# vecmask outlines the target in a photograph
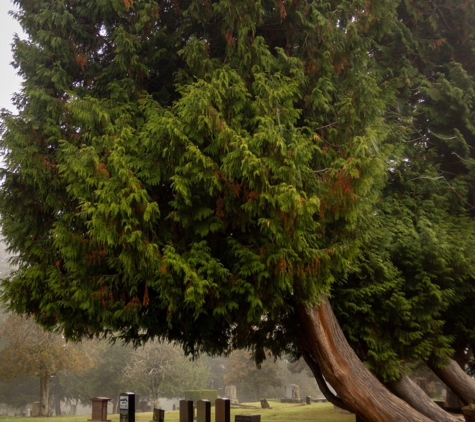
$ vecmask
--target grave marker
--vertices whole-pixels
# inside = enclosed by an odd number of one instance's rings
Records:
[[[107,419],[107,407],[108,401],[112,400],[111,399],[106,397],[97,397],[89,399],[92,401],[92,418],[87,421],[102,421],[109,422],[111,421]]]
[[[261,406],[261,408],[265,409],[269,409],[270,407],[270,406],[267,400],[266,399],[262,399],[260,400]]]
[[[164,417],[165,411],[161,409],[154,408],[153,411],[153,420],[149,422],[164,422]]]
[[[132,392],[128,392],[119,394],[119,410],[120,422],[135,422],[135,394]]]
[[[211,402],[208,400],[199,400],[197,403],[197,422],[211,422]]]
[[[39,413],[39,409],[40,403],[39,401],[36,401],[32,403],[31,416],[33,417],[37,417]]]
[[[180,400],[180,409],[179,414],[180,412],[180,417],[179,421],[182,422],[193,422],[194,416],[193,400]]]
[[[236,387],[235,385],[225,386],[225,397],[229,398],[231,402],[231,404],[237,404],[239,403],[237,399]]]
[[[218,398],[215,402],[215,422],[231,422],[230,411],[230,400],[227,398]]]

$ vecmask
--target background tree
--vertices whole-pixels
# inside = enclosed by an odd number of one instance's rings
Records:
[[[159,408],[159,397],[175,398],[183,396],[183,391],[188,390],[208,388],[210,378],[209,367],[204,360],[191,361],[184,356],[181,349],[169,343],[151,342],[135,350],[129,362],[124,369],[124,376],[127,381],[141,397],[149,398],[153,408]]]
[[[247,351],[241,350],[233,352],[229,358],[227,367],[228,369],[224,377],[226,385],[236,385],[238,395],[241,401],[258,401],[262,398],[266,398],[269,387],[279,387],[284,385],[282,377],[279,363],[266,360],[260,367],[256,367],[251,355]]]
[[[66,343],[62,336],[46,332],[31,319],[15,315],[10,315],[1,327],[0,338],[4,344],[0,352],[0,376],[4,381],[20,377],[34,376],[40,379],[40,401],[39,416],[49,416],[49,400],[50,378],[64,370],[81,367],[88,364],[87,356],[81,354],[70,344]]]
[[[85,404],[90,404],[90,397],[105,396],[111,398],[114,405],[115,413],[118,413],[119,394],[133,389],[124,377],[124,362],[129,362],[132,358],[134,351],[132,347],[119,344],[111,344],[106,341],[100,340],[82,341],[81,348],[86,349],[91,360],[92,365],[65,371],[60,374],[59,379],[61,385],[65,392],[65,395],[72,400],[76,400],[77,405],[79,401]]]
[[[37,379],[31,376],[26,376],[24,377],[18,377],[9,381],[4,381],[0,382],[0,403],[4,404],[15,409],[23,410],[28,405],[37,400],[40,396],[39,385]]]

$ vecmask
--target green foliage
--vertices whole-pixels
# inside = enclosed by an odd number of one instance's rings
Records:
[[[29,39],[14,41],[15,65],[26,82],[16,99],[20,115],[3,114],[1,149],[6,153],[0,202],[2,229],[18,270],[3,282],[5,302],[17,312],[33,314],[44,327],[60,327],[69,339],[108,334],[138,343],[158,337],[182,343],[187,353],[221,353],[234,348],[251,347],[255,360],[264,360],[266,349],[275,354],[299,349],[298,330],[293,318],[294,302],[315,303],[320,293],[329,294],[331,284],[345,272],[359,245],[357,227],[366,219],[383,181],[385,149],[380,147],[390,127],[382,119],[394,89],[379,75],[375,55],[366,53],[394,27],[395,3],[385,0],[373,1],[369,10],[363,1],[341,3],[304,1],[281,2],[267,1],[115,1],[18,0],[20,21]]]
[[[475,243],[473,150],[475,133],[473,124],[475,75],[473,48],[474,44],[473,27],[475,8],[471,2],[458,1],[426,3],[416,1],[401,3],[398,8],[399,22],[393,33],[383,39],[378,52],[382,69],[392,69],[388,77],[397,89],[397,100],[386,119],[394,128],[388,140],[394,147],[388,164],[389,176],[382,200],[375,206],[374,221],[364,239],[361,254],[348,276],[347,283],[338,287],[335,294],[346,299],[336,300],[339,316],[356,349],[371,369],[387,382],[399,378],[403,365],[416,361],[432,361],[440,365],[456,350],[473,349],[475,328],[473,316],[473,301],[475,266],[473,252]]]

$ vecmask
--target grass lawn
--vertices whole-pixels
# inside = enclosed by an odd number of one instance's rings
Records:
[[[239,414],[261,414],[261,422],[290,422],[294,421],[303,422],[355,422],[355,416],[347,414],[340,413],[334,409],[332,404],[326,403],[314,403],[310,405],[300,405],[280,403],[268,400],[272,409],[261,409],[259,403],[248,403],[259,408],[253,409],[231,409],[231,422],[234,422],[234,415]],[[88,415],[80,416],[65,416],[45,418],[34,418],[33,422],[86,422],[92,416]],[[165,422],[179,422],[179,411],[165,411]],[[0,417],[0,422],[32,422],[32,418],[20,417]],[[136,413],[136,422],[148,422],[152,420],[152,413]],[[108,416],[112,422],[119,422],[119,418],[117,414],[113,414]],[[213,406],[211,420],[215,422]]]

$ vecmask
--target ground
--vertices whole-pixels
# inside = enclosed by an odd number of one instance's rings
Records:
[[[309,405],[305,405],[283,404],[269,400],[272,409],[261,409],[259,403],[251,403],[249,404],[260,408],[254,409],[231,409],[231,421],[234,421],[234,415],[239,414],[261,414],[261,422],[291,422],[295,421],[302,422],[355,422],[355,416],[341,413],[335,410],[333,405],[328,403],[316,403]],[[86,422],[87,417],[83,416],[67,416],[44,418],[35,418],[34,422]],[[179,422],[179,411],[167,411],[165,414],[165,422]],[[13,417],[0,417],[0,422],[32,422],[31,418]],[[152,420],[152,413],[136,413],[136,422],[148,422]],[[115,414],[107,416],[113,422],[119,422],[119,417]],[[214,421],[214,408],[212,408],[212,421]]]

